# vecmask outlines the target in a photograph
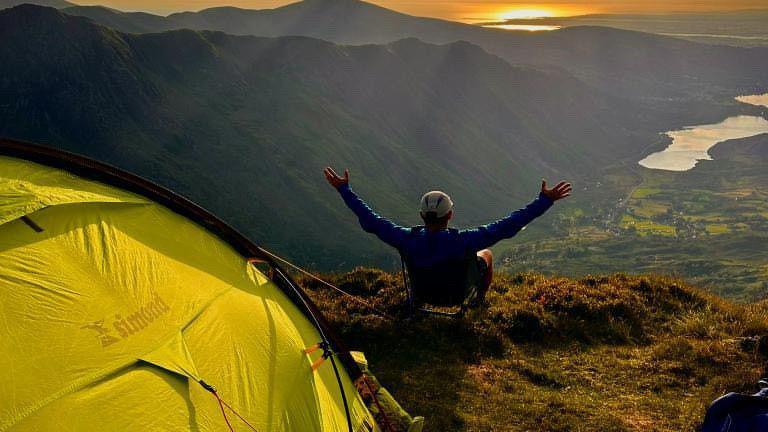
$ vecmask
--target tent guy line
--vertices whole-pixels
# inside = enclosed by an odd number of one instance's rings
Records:
[[[291,262],[259,246],[259,251],[299,272],[304,275],[346,296],[362,306],[364,306],[384,318],[391,321],[395,321],[394,317],[393,317],[370,303],[363,300],[352,294],[345,291]],[[249,262],[256,262],[259,260],[253,259]]]

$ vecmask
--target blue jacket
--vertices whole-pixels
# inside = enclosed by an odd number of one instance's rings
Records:
[[[400,226],[375,213],[367,204],[352,191],[349,185],[343,185],[338,190],[345,203],[356,215],[362,228],[367,232],[374,234],[381,240],[399,250],[407,261],[418,267],[431,267],[444,262],[463,259],[504,239],[512,237],[533,220],[545,213],[554,204],[551,199],[542,194],[525,208],[516,211],[504,218],[490,224],[471,229],[462,230],[450,229],[431,233],[423,227],[409,228]]]

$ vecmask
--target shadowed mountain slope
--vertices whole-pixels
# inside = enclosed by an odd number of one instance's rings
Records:
[[[701,94],[731,94],[741,88],[759,86],[768,87],[768,77],[763,71],[768,68],[768,48],[740,48],[699,44],[669,37],[603,27],[574,27],[552,32],[512,32],[429,18],[414,17],[358,0],[305,0],[274,9],[252,10],[224,7],[173,14],[165,18],[88,8],[67,9],[67,13],[82,14],[122,31],[135,32],[161,31],[177,28],[224,31],[229,34],[267,36],[304,35],[343,44],[379,44],[412,37],[428,42],[441,44],[464,40],[475,44],[513,63],[560,67],[569,71],[588,83],[621,95],[653,100],[660,98],[708,99]]]
[[[373,247],[319,173],[325,163],[352,168],[354,186],[384,213],[404,223],[416,223],[415,203],[423,191],[440,187],[455,195],[459,224],[476,224],[502,215],[536,194],[538,178],[569,175],[576,179],[593,177],[602,165],[621,158],[636,157],[658,127],[641,107],[627,112],[627,101],[606,96],[561,71],[515,67],[467,42],[436,46],[410,39],[382,46],[340,46],[307,37],[255,38],[186,30],[157,34],[127,35],[48,8],[22,6],[0,12],[0,135],[46,143],[83,153],[145,175],[198,201],[255,238],[310,263],[352,265],[342,257],[354,253],[354,263],[392,261],[393,254],[380,245]]]

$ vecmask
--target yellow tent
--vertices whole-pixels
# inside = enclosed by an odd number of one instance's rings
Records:
[[[280,431],[360,431],[379,430],[354,384],[361,372],[348,352],[334,339],[318,311],[301,290],[259,248],[206,211],[160,187],[109,166],[58,150],[0,139],[0,431],[218,431],[237,430]],[[329,358],[313,371],[311,365],[324,354],[322,349],[308,354],[304,349],[327,341]],[[264,260],[269,271],[261,271],[247,259]]]

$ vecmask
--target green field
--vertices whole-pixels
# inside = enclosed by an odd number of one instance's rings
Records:
[[[501,244],[502,267],[511,272],[535,270],[551,274],[581,275],[606,272],[659,273],[682,277],[718,294],[740,301],[752,301],[764,298],[768,292],[768,169],[768,160],[759,149],[768,148],[768,134],[750,139],[735,141],[718,147],[716,160],[703,162],[689,172],[669,172],[645,169],[638,166],[625,166],[608,169],[605,182],[598,185],[578,185],[572,201],[556,206],[552,215],[534,224],[517,238]]]

